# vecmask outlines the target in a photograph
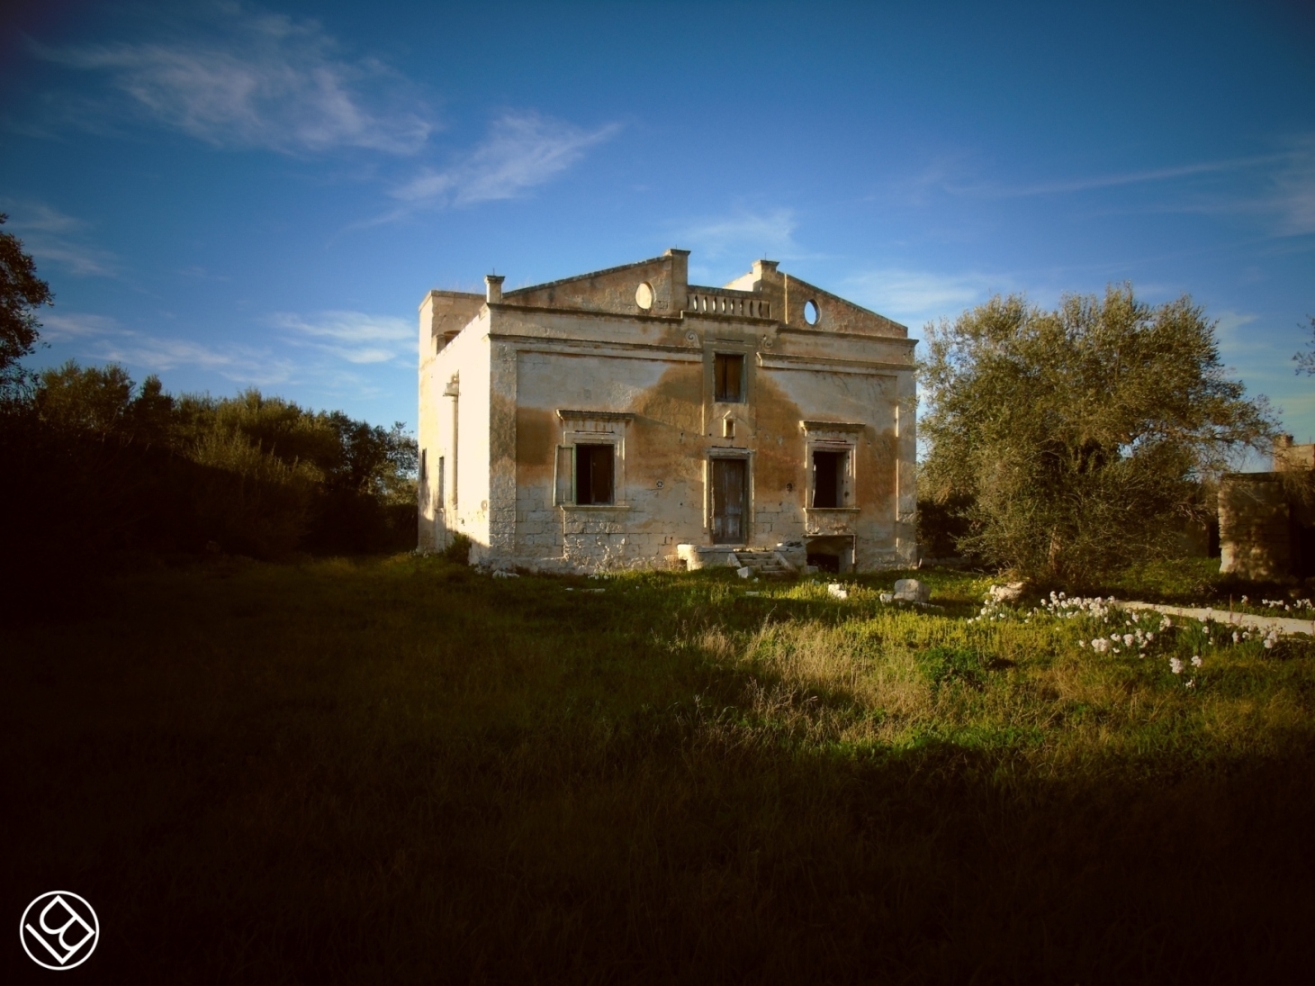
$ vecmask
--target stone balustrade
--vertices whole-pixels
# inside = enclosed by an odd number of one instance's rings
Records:
[[[693,313],[764,318],[771,318],[771,303],[753,292],[706,288],[699,286],[690,286],[687,297],[686,311]]]

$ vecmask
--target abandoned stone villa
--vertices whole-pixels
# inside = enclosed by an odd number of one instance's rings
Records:
[[[486,276],[487,294],[431,290],[420,306],[419,419],[420,470],[419,545],[424,550],[441,550],[458,531],[471,539],[476,564],[549,571],[720,564],[801,568],[806,562],[839,572],[911,565],[916,561],[913,346],[905,327],[778,270],[776,261],[756,261],[750,272],[720,289],[688,284],[688,251],[673,249],[654,259],[503,293],[501,276]]]

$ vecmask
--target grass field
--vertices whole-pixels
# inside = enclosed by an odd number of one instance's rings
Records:
[[[5,898],[15,917],[36,894],[63,887],[94,904],[104,929],[96,954],[75,973],[86,981],[305,983],[515,982],[1268,983],[1306,981],[1315,900],[1315,645],[1293,638],[1270,648],[1189,624],[1154,628],[1154,642],[1096,654],[1088,641],[1119,629],[1095,617],[1013,613],[977,620],[986,579],[931,572],[936,610],[901,610],[877,599],[899,574],[853,579],[848,600],[832,599],[822,583],[746,583],[719,573],[493,580],[437,559],[400,558],[281,566],[231,563],[125,574],[88,589],[67,618],[38,617],[6,629],[0,699],[5,758]],[[16,945],[6,959],[6,981],[28,967]]]

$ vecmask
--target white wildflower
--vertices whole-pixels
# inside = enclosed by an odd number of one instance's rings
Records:
[[[1184,668],[1184,665],[1180,658],[1175,657],[1170,659],[1170,665],[1171,669],[1174,674],[1181,674]]]
[[[1191,659],[1190,663],[1191,663],[1193,667],[1201,667],[1203,663],[1202,658],[1198,655],[1194,655]]]

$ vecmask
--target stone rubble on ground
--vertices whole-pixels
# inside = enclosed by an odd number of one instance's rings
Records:
[[[893,596],[894,600],[924,604],[930,601],[930,588],[920,581],[913,579],[900,579],[895,583]]]
[[[1015,602],[1021,598],[1025,586],[1024,582],[1015,582],[1004,585],[991,586],[988,590],[987,599],[993,602]]]

